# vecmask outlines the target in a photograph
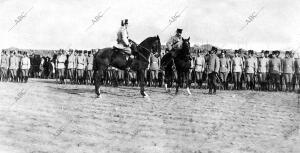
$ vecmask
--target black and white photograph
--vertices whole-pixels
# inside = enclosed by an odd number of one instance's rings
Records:
[[[25,0],[0,0],[0,153],[300,153],[300,1],[294,0]]]

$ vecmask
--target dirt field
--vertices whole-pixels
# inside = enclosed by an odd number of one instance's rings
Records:
[[[139,88],[119,87],[120,88],[102,87],[104,94],[102,99],[96,99],[92,86],[64,85],[57,85],[54,80],[31,79],[28,84],[10,83],[0,83],[0,153],[100,153],[104,152],[139,153],[257,153],[300,153],[300,136],[299,132],[300,120],[300,110],[296,93],[243,91],[221,91],[215,96],[206,94],[208,90],[191,90],[193,95],[188,96],[185,89],[178,95],[164,93],[162,88],[146,88],[151,99],[143,99],[139,94]]]

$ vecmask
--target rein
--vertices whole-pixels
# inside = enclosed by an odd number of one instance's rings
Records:
[[[139,47],[145,50],[150,54],[152,53],[150,50],[140,44],[138,44],[131,40],[132,42],[133,43],[137,45],[137,47]],[[148,58],[147,58],[141,53],[137,51],[138,54],[147,61],[148,61]]]

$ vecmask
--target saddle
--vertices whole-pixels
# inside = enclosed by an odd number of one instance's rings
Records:
[[[113,46],[113,49],[121,52],[122,53],[127,55],[131,55],[131,49],[129,47],[125,47],[120,45],[115,45],[117,46]]]

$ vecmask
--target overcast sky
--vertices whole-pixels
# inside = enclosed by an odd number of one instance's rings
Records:
[[[240,48],[260,50],[263,49],[300,49],[300,1],[296,0],[176,0],[76,0],[0,0],[0,48],[16,47],[21,48],[46,49],[73,48],[86,49],[110,47],[116,42],[116,34],[120,26],[120,19],[129,18],[129,34],[132,39],[139,43],[145,38],[159,34],[162,43],[165,44],[169,37],[175,33],[176,28],[182,28],[184,37],[191,37],[191,43],[200,45],[206,43],[214,44],[223,48]],[[247,19],[253,12],[257,12],[262,9],[260,13],[243,30],[239,30],[246,24]],[[96,15],[107,8],[108,10],[101,19],[88,29]],[[15,24],[15,20],[24,12],[27,12],[31,7],[32,9],[12,30],[8,30]],[[185,11],[164,31],[162,31],[169,23],[170,18],[183,10]]]

